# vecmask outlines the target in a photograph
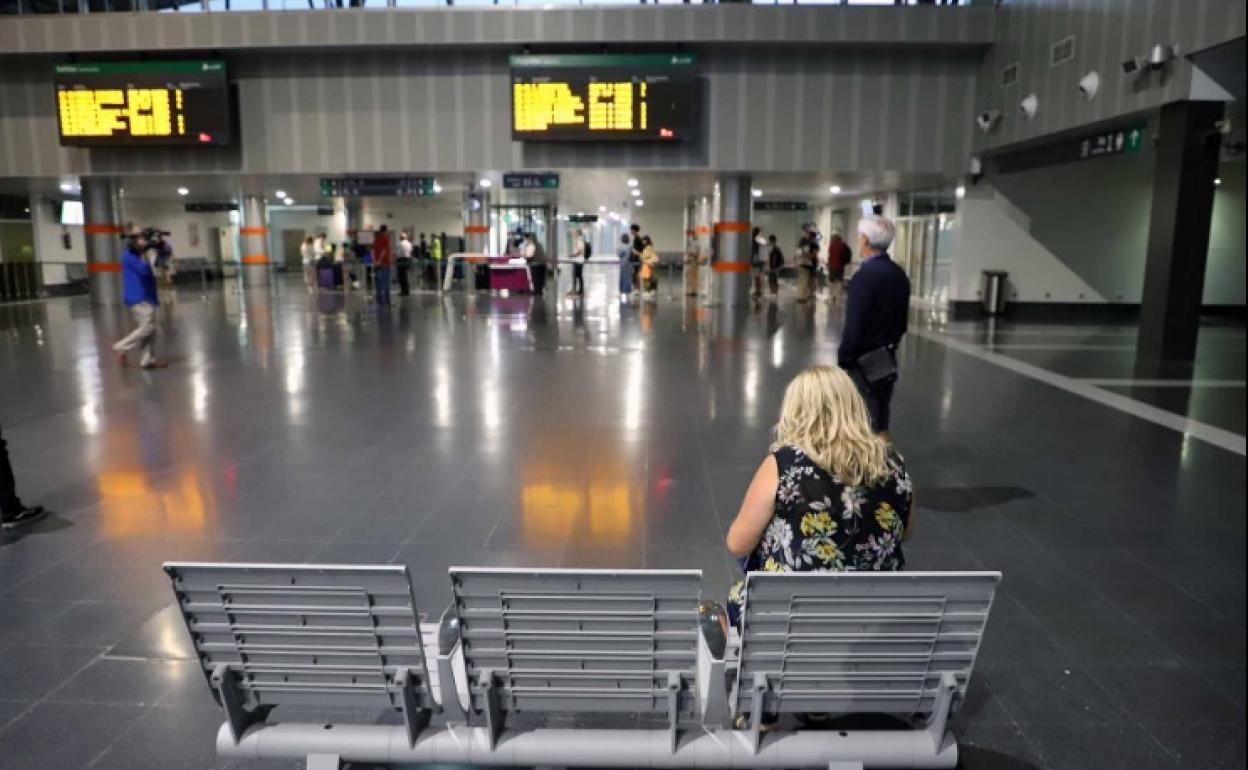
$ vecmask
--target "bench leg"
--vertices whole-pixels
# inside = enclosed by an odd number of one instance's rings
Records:
[[[339,756],[335,754],[309,754],[307,757],[307,770],[340,770],[341,766],[341,761]]]

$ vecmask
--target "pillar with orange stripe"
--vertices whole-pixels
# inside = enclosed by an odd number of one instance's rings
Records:
[[[242,222],[240,228],[241,253],[240,258],[240,270],[245,288],[262,288],[268,286],[270,279],[270,262],[267,252],[267,230],[263,195],[244,195],[242,202]]]
[[[724,176],[719,179],[719,209],[714,227],[715,251],[714,273],[716,286],[715,295],[719,304],[725,307],[743,306],[749,303],[750,277],[750,221],[752,205],[751,180],[748,176]]]
[[[117,185],[113,179],[100,177],[83,177],[81,181],[84,215],[84,237],[90,293],[93,304],[108,306],[120,304],[122,298],[121,267],[120,263],[122,226],[118,220]]]

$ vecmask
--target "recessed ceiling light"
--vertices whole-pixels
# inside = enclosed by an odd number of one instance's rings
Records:
[[[73,184],[68,182],[64,182],[60,184],[60,190],[64,192],[71,192],[74,188]]]
[[[284,200],[284,204],[288,206],[290,206],[294,204],[294,200],[290,197],[286,197]]]
[[[276,190],[275,193],[275,197],[280,200],[283,200],[288,197],[284,190]]]
[[[1219,186],[1223,183],[1220,177],[1216,177],[1214,181],[1215,186]]]
[[[608,207],[601,205],[598,208],[599,213],[606,213]]]
[[[842,188],[838,185],[833,185],[829,188],[829,192],[834,195],[840,194],[842,192]]]
[[[189,189],[185,187],[180,187],[176,189],[179,196],[185,196],[189,195]]]
[[[635,189],[630,190],[630,194],[634,197],[637,197],[641,195],[641,191],[639,189],[633,188]]]
[[[492,181],[488,178],[481,178],[478,183],[480,187],[484,188],[488,188],[492,186]]]
[[[956,198],[960,199],[964,197],[966,193],[966,189],[965,186],[957,186],[955,189],[955,194]]]
[[[635,206],[638,207],[644,207],[645,203],[643,199],[638,198],[635,202]]]
[[[631,178],[627,180],[627,185],[631,188],[635,188],[639,186],[639,181],[635,178]]]
[[[756,198],[761,197],[763,193],[762,190],[756,188],[751,190],[752,196]]]

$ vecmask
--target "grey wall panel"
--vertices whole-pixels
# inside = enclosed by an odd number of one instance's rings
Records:
[[[61,149],[57,144],[51,67],[44,64],[0,69],[0,134],[7,144],[0,156],[0,176],[49,176],[92,173],[187,172],[304,173],[394,171],[433,172],[591,167],[716,169],[727,171],[903,171],[954,174],[964,170],[969,149],[972,95],[980,57],[973,51],[760,48],[746,49],[702,51],[704,118],[697,137],[678,145],[521,144],[510,141],[510,86],[506,52],[477,49],[431,52],[421,50],[356,52],[346,57],[287,52],[227,57],[241,107],[238,143],[232,148],[194,148],[167,153],[128,149],[109,152]]]
[[[498,46],[513,43],[589,43],[650,44],[675,42],[791,45],[795,40],[816,43],[891,44],[922,43],[983,47],[992,43],[994,8],[986,6],[940,8],[732,6],[645,6],[606,9],[592,6],[551,10],[503,8],[428,8],[140,15],[143,35],[132,14],[69,14],[53,17],[30,16],[8,19],[0,27],[0,55],[43,53],[85,53],[111,51],[212,49],[229,50],[290,47],[407,45]]]
[[[988,151],[1088,124],[1151,110],[1166,103],[1187,97],[1193,68],[1183,55],[1245,35],[1244,0],[1015,0],[997,10],[996,44],[984,57],[978,80],[976,110],[1001,109],[1004,119],[990,135],[974,134],[975,151]],[[1155,43],[1176,44],[1181,55],[1164,74],[1150,73],[1140,77],[1122,75],[1120,63],[1134,56],[1143,56]],[[1050,67],[1050,46],[1069,35],[1076,36],[1074,61]],[[1095,69],[1102,76],[1098,98],[1088,103],[1077,91],[1077,81],[1085,72]],[[1023,119],[1018,109],[1019,100],[1034,91],[1040,100],[1040,111],[1034,120]],[[1012,61],[1020,64],[1019,83],[1006,89],[1000,85],[1000,71]]]

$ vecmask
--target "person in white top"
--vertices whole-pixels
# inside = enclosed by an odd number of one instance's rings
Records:
[[[317,286],[316,273],[316,265],[317,255],[315,251],[314,237],[307,236],[301,246],[300,253],[305,279],[305,286],[309,292],[315,291]]]
[[[572,295],[584,295],[584,266],[587,260],[587,246],[582,229],[577,229],[575,233],[574,245],[572,257],[573,267],[573,278]]]
[[[398,282],[400,287],[400,296],[410,295],[410,279],[409,275],[412,263],[412,257],[414,249],[414,245],[406,232],[402,232],[398,245],[396,265]]]

